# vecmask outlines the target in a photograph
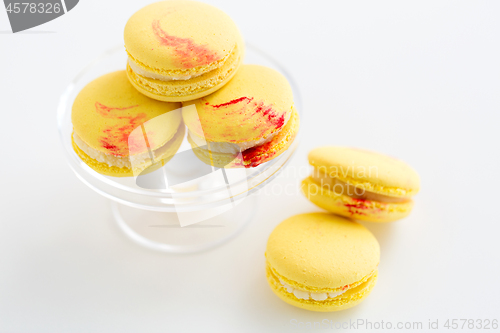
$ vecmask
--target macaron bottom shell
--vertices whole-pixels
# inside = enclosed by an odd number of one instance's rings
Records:
[[[154,99],[167,102],[180,102],[193,100],[203,97],[212,93],[224,86],[236,73],[242,62],[242,56],[236,47],[231,55],[222,66],[201,75],[185,80],[176,80],[164,81],[143,76],[135,73],[127,62],[127,76],[130,82],[138,91],[147,96]]]
[[[133,168],[111,166],[106,163],[100,162],[92,158],[79,148],[72,137],[72,145],[75,152],[90,168],[103,175],[117,177],[129,177],[136,176],[140,174],[146,174],[154,171],[165,165],[175,154],[181,145],[185,134],[185,127],[182,121],[177,131],[177,132],[172,139],[168,141],[165,145],[157,149],[157,153],[161,151],[159,159],[153,164],[149,163],[145,163],[138,168],[131,169]]]
[[[377,281],[378,271],[375,271],[373,275],[364,282],[359,285],[332,299],[328,299],[323,301],[318,301],[311,299],[306,300],[297,298],[293,293],[287,292],[284,286],[282,286],[277,276],[272,271],[268,264],[266,266],[266,274],[268,283],[275,294],[284,301],[289,304],[306,310],[322,312],[331,312],[348,309],[362,302],[370,293]]]
[[[247,168],[256,167],[261,164],[269,161],[280,155],[290,147],[294,140],[299,130],[300,124],[300,119],[297,111],[294,107],[292,115],[287,123],[277,135],[270,141],[260,146],[256,146],[246,150],[238,154],[222,153],[213,151],[199,147],[196,144],[188,135],[188,139],[196,156],[202,161],[207,164],[215,167],[234,168],[239,168],[243,167]]]
[[[302,181],[301,189],[306,198],[319,207],[336,214],[359,220],[374,222],[392,222],[403,218],[409,215],[412,209],[414,204],[412,200],[396,203],[388,203],[368,200],[356,199],[343,194],[332,191],[318,184],[310,176]]]

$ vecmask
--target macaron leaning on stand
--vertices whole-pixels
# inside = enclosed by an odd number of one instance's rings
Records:
[[[125,47],[128,55],[127,74],[134,87],[147,96],[161,101],[186,101],[205,96],[219,89],[234,76],[244,57],[244,44],[240,32],[230,17],[219,9],[204,3],[186,0],[171,0],[153,3],[141,9],[130,17],[125,27],[124,34]]]
[[[192,146],[195,154],[205,163],[218,167],[255,167],[278,156],[288,148],[295,138],[299,129],[299,118],[298,113],[294,106],[292,90],[286,78],[275,70],[259,65],[242,65],[231,81],[220,89],[210,95],[191,101],[183,102],[183,118],[189,130],[188,139]]]
[[[162,166],[175,155],[183,140],[185,129],[181,116],[181,103],[166,103],[151,99],[138,92],[130,83],[124,70],[103,75],[91,82],[80,91],[72,105],[73,141],[73,148],[79,157],[90,167],[99,173],[110,176],[121,177],[137,175],[146,170],[151,171]]]

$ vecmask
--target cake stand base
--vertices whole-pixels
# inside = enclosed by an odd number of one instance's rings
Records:
[[[160,212],[138,209],[112,202],[112,210],[113,216],[119,227],[132,241],[153,250],[170,253],[192,253],[204,251],[222,244],[235,237],[253,218],[257,209],[257,199],[256,195],[251,195],[229,206],[201,211],[184,213],[168,212]],[[202,222],[182,226],[186,214],[194,214],[204,217]]]

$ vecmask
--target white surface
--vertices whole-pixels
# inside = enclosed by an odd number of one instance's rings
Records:
[[[438,320],[441,328],[447,318],[500,319],[499,266],[500,254],[498,204],[500,77],[500,1],[363,1],[322,2],[213,1],[234,18],[247,39],[277,58],[293,73],[302,91],[306,116],[301,129],[303,141],[289,170],[262,192],[257,219],[236,240],[212,251],[198,255],[176,256],[151,252],[136,245],[123,236],[111,219],[108,202],[86,187],[74,176],[64,161],[56,130],[55,111],[60,93],[81,68],[107,48],[121,42],[123,27],[128,17],[143,5],[135,1],[109,1],[83,0],[67,15],[22,34],[0,33],[1,54],[2,154],[0,189],[0,332],[296,332],[290,325],[292,318],[302,322],[328,320],[338,322],[361,319],[388,322],[421,321],[426,329],[429,319]],[[268,234],[281,220],[293,214],[318,210],[297,192],[298,182],[307,172],[306,153],[313,147],[326,144],[349,145],[381,151],[405,160],[421,173],[422,189],[411,217],[389,225],[365,224],[379,239],[382,252],[378,284],[367,300],[355,308],[338,313],[313,313],[290,307],[272,294],[265,279],[263,255]],[[0,8],[0,31],[10,31],[5,11]]]

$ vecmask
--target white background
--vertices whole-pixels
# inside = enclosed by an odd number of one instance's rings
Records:
[[[81,183],[66,164],[57,135],[55,114],[59,96],[71,80],[89,61],[110,47],[122,43],[122,31],[128,17],[147,2],[82,0],[72,11],[62,17],[23,33],[11,34],[6,12],[0,8],[1,159],[0,175],[0,332],[276,332],[299,331],[290,325],[292,319],[305,323],[326,319],[338,322],[361,319],[389,322],[421,321],[426,328],[430,319],[438,320],[441,328],[447,318],[500,319],[499,171],[500,77],[500,1],[273,1],[212,1],[235,19],[246,39],[281,61],[299,83],[305,105],[301,145],[289,169],[306,168],[308,150],[324,144],[356,146],[383,152],[407,161],[421,174],[422,188],[411,216],[395,223],[383,225],[364,223],[378,238],[382,250],[378,284],[362,305],[339,313],[314,313],[288,306],[276,297],[266,284],[263,255],[268,235],[279,222],[295,213],[319,211],[298,192],[287,195],[278,193],[286,183],[297,187],[301,177],[288,171],[260,194],[260,207],[255,220],[238,238],[215,250],[195,255],[167,255],[145,250],[124,237],[110,216],[109,202]]]

